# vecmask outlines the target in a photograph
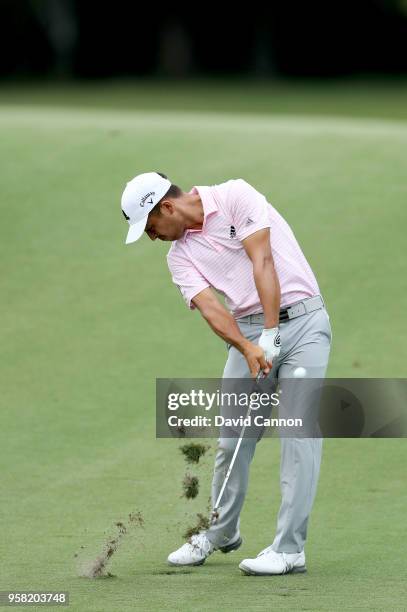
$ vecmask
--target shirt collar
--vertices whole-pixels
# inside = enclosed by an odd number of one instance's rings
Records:
[[[207,220],[210,215],[218,212],[218,206],[213,195],[211,188],[207,186],[193,186],[189,193],[192,194],[199,194],[203,205],[204,217],[202,229],[187,229],[184,233],[182,239],[185,241],[189,233],[204,232]]]

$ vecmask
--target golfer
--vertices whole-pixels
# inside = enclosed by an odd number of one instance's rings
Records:
[[[331,339],[330,321],[314,275],[289,225],[261,193],[243,179],[234,179],[211,186],[194,186],[188,193],[171,183],[163,173],[149,172],[137,176],[127,183],[121,199],[122,212],[130,226],[125,243],[135,243],[145,231],[151,240],[157,239],[173,242],[166,258],[172,277],[189,309],[198,309],[213,331],[227,343],[228,356],[222,377],[229,379],[255,377],[261,370],[277,379],[293,377],[298,367],[303,375],[323,379],[327,368]],[[306,571],[304,548],[309,518],[316,492],[321,460],[322,438],[286,438],[280,439],[281,449],[280,478],[282,499],[274,538],[264,543],[269,545],[254,558],[243,560],[239,566],[246,574],[271,575]],[[231,473],[222,501],[219,519],[205,532],[200,533],[168,556],[168,563],[179,566],[200,565],[215,551],[230,552],[242,544],[239,519],[248,486],[249,468],[256,446],[256,438],[244,438]],[[219,438],[215,462],[211,504],[215,503],[238,438]],[[216,291],[225,297],[225,306],[216,298]]]

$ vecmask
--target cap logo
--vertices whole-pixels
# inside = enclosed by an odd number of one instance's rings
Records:
[[[146,201],[148,197],[155,195],[155,192],[149,192],[142,198],[140,203],[140,207],[144,207]],[[150,204],[153,204],[153,201],[151,197],[148,203]]]
[[[126,220],[128,221],[130,218],[125,212],[122,208],[122,212]]]

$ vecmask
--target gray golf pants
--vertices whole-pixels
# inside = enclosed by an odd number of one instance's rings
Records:
[[[281,449],[280,472],[280,484],[282,500],[278,516],[276,533],[272,546],[275,552],[295,553],[303,550],[307,534],[307,526],[318,483],[322,451],[322,438],[285,438],[281,437],[280,441]],[[300,366],[306,368],[308,378],[324,378],[328,362],[331,340],[331,328],[327,311],[323,308],[284,322],[280,323],[281,351],[279,356],[273,364],[271,375],[276,378],[291,378],[295,369]],[[209,540],[217,547],[226,545],[239,531],[240,515],[248,487],[249,467],[254,454],[257,438],[244,438],[236,458],[221,504],[221,511],[217,522],[209,528],[206,534]],[[215,504],[238,439],[238,437],[224,438],[218,440],[212,487],[212,505]],[[236,348],[230,347],[228,357],[223,374],[223,378],[242,378],[251,377],[245,358]],[[257,343],[264,325],[236,320],[243,335],[252,342]]]

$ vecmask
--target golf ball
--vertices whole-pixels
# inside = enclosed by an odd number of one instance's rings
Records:
[[[294,370],[293,375],[296,378],[302,378],[306,376],[306,369],[303,367],[298,367]]]

